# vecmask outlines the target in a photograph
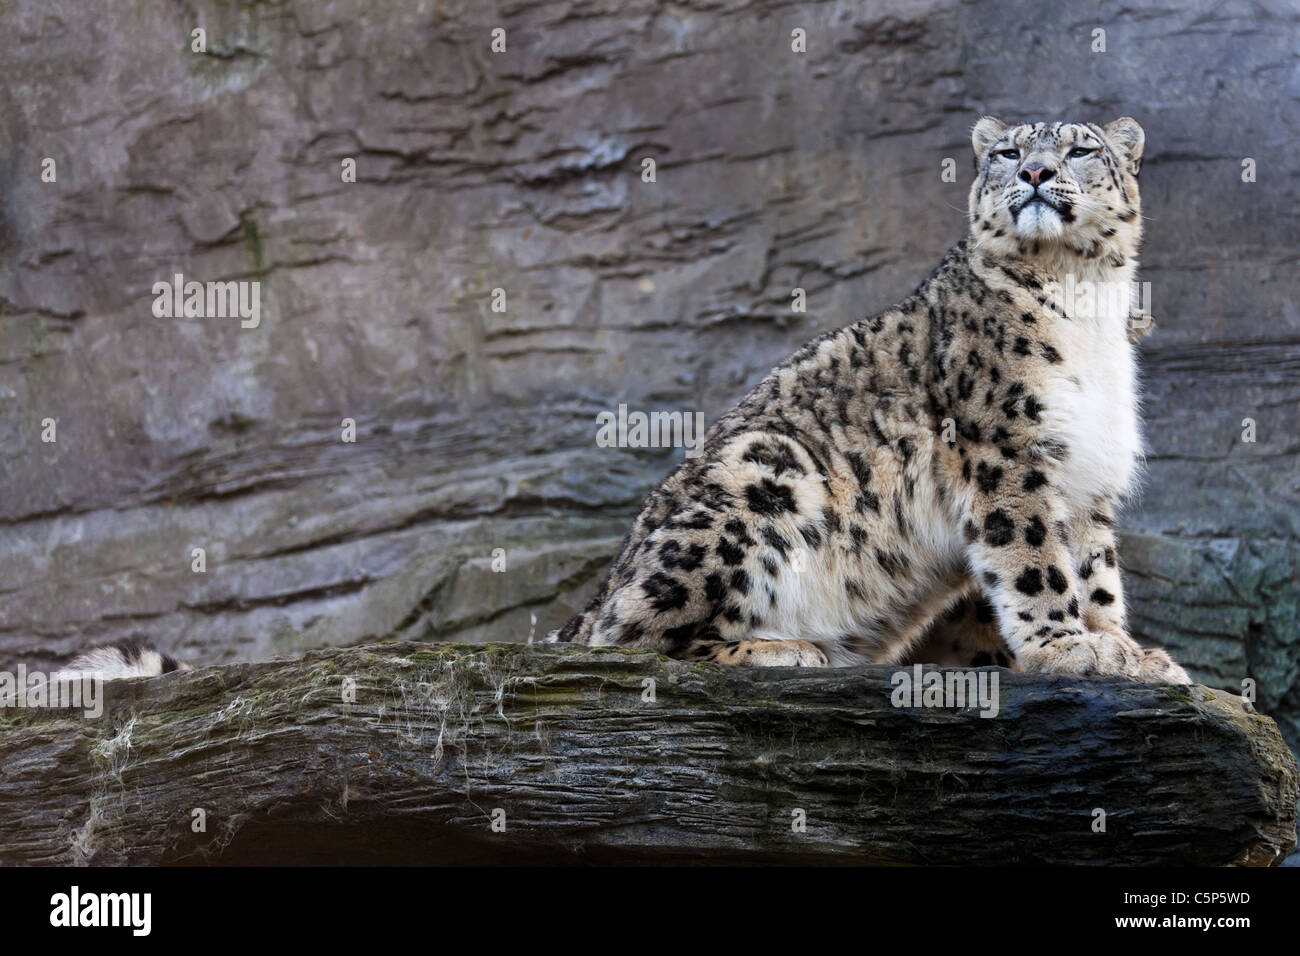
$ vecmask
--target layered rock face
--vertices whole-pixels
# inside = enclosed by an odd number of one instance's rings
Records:
[[[884,308],[908,293],[964,230],[971,123],[983,112],[1011,119],[1135,117],[1146,126],[1144,270],[1159,329],[1143,346],[1149,464],[1143,495],[1125,512],[1123,547],[1136,636],[1171,649],[1199,681],[1238,690],[1247,676],[1293,746],[1300,742],[1300,631],[1298,627],[1300,342],[1294,251],[1300,244],[1295,8],[1257,3],[1248,19],[1212,2],[1109,9],[1093,23],[1068,7],[922,2],[794,6],[739,0],[702,9],[651,2],[233,2],[88,4],[64,0],[6,0],[0,7],[0,659],[47,667],[85,645],[139,635],[199,664],[258,658],[378,638],[523,640],[557,625],[590,593],[640,500],[683,450],[600,446],[597,415],[627,409],[717,415],[805,339]],[[159,317],[155,288],[184,282],[258,282],[257,325],[238,317]]]

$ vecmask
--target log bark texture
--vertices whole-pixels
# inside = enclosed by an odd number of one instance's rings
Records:
[[[893,706],[891,668],[744,670],[676,662],[650,652],[558,646],[397,643],[311,653],[300,660],[236,665],[108,685],[108,706],[97,721],[50,710],[6,710],[0,744],[0,861],[6,864],[620,862],[1270,864],[1295,846],[1297,768],[1273,721],[1246,709],[1239,698],[1217,691],[1030,676],[985,668],[999,677],[998,713]],[[1105,832],[1095,830],[1098,808],[1105,813]]]

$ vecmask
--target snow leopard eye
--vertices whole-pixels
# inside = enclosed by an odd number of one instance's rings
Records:
[[[1009,159],[1019,161],[1020,154],[1018,149],[1005,149],[997,152],[995,156],[999,158]]]
[[[1070,159],[1077,159],[1092,155],[1097,152],[1097,148],[1079,147],[1073,147],[1066,156]]]

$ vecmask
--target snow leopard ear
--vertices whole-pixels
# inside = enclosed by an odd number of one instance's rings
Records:
[[[1137,121],[1129,117],[1122,117],[1104,126],[1104,132],[1119,156],[1129,164],[1133,175],[1138,173],[1145,140],[1144,131]]]
[[[984,116],[975,125],[972,130],[972,144],[975,156],[975,164],[977,169],[982,165],[988,150],[993,143],[997,141],[1008,128],[1007,124],[991,116]]]

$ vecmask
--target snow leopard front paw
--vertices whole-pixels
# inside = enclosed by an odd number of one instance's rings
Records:
[[[1166,651],[1156,648],[1142,648],[1143,658],[1139,680],[1145,683],[1161,683],[1185,685],[1194,683],[1184,669],[1173,660]]]
[[[1026,663],[1028,669],[1046,673],[1057,673],[1092,677],[1117,676],[1144,683],[1191,684],[1190,677],[1163,650],[1143,648],[1126,635],[1107,632],[1090,632],[1075,636],[1064,637],[1035,648]]]

